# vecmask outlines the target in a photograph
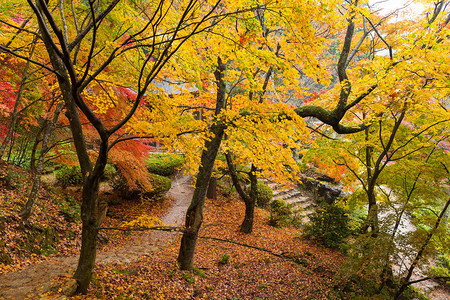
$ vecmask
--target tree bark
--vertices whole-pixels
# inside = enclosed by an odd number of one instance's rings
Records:
[[[217,198],[217,178],[213,176],[212,176],[209,181],[209,183],[206,197],[210,199],[216,200]]]
[[[227,162],[233,184],[241,198],[244,202],[245,206],[245,214],[244,219],[240,227],[240,232],[246,233],[248,234],[252,232],[253,228],[254,212],[254,208],[256,204],[257,196],[258,195],[257,184],[256,168],[252,163],[251,170],[247,174],[250,180],[250,193],[248,194],[245,192],[239,182],[236,169],[233,163],[231,155],[228,151],[226,157]]]
[[[44,132],[48,126],[47,120],[45,120],[43,124],[40,127],[37,133],[36,134],[33,146],[32,147],[30,157],[30,166],[29,164],[30,170],[31,172],[36,173],[37,167],[37,162],[36,164],[37,159],[36,158],[36,154],[38,147],[39,143],[42,142],[43,138],[41,138],[42,131],[43,132]]]
[[[193,262],[196,244],[198,237],[198,233],[203,220],[203,210],[205,199],[215,160],[222,140],[224,135],[224,131],[226,127],[218,118],[215,123],[211,126],[210,130],[214,135],[212,139],[205,142],[205,148],[202,153],[201,158],[201,164],[198,173],[194,193],[189,207],[186,213],[185,230],[183,234],[179,251],[178,261],[181,270],[193,270]],[[215,115],[219,115],[224,106],[226,101],[225,96],[225,83],[223,80],[225,67],[219,56],[218,61],[218,67],[214,73],[215,75],[217,87],[217,97]]]
[[[41,33],[42,38],[50,59],[51,64],[53,68],[58,74],[57,78],[61,93],[65,104],[66,112],[65,114],[68,119],[77,155],[79,159],[80,166],[84,179],[86,174],[91,171],[92,165],[87,150],[82,129],[82,125],[74,98],[69,74],[66,67],[56,53],[52,46],[51,37],[44,33],[49,32],[45,23],[39,22],[39,30]],[[39,2],[37,6],[42,14],[43,12]]]
[[[253,229],[254,217],[254,213],[258,192],[257,188],[257,184],[256,167],[252,164],[251,170],[248,174],[250,181],[250,192],[248,197],[244,200],[245,206],[245,216],[243,221],[240,227],[240,231],[247,234],[251,233]]]
[[[253,228],[254,212],[254,208],[256,203],[257,195],[257,184],[256,167],[252,164],[250,172],[248,174],[250,181],[250,192],[251,193],[247,194],[242,187],[239,182],[236,169],[233,163],[231,154],[228,151],[225,156],[227,161],[228,168],[230,172],[230,176],[235,187],[239,195],[245,204],[245,216],[243,221],[240,227],[240,232],[246,233],[248,234],[252,232]]]
[[[366,223],[367,229],[370,228],[372,233],[376,234],[379,230],[378,213],[378,207],[376,199],[375,189],[375,185],[369,184],[367,192],[368,202],[368,213]]]
[[[92,277],[92,271],[95,265],[98,229],[98,198],[99,184],[107,162],[108,144],[108,140],[104,139],[101,143],[98,157],[94,169],[87,177],[83,184],[81,212],[82,226],[82,241],[79,259],[77,269],[74,276],[78,283],[78,287],[77,292],[86,293]]]

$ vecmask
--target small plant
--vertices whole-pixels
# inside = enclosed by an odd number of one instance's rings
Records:
[[[423,294],[417,289],[410,285],[407,288],[403,293],[402,295],[404,299],[408,299],[425,300],[429,300],[430,298]]]
[[[357,234],[360,232],[364,225],[367,218],[367,211],[364,207],[360,207],[351,211],[349,214],[349,219],[348,223],[349,229],[353,234]]]
[[[219,264],[223,265],[228,264],[230,259],[230,254],[229,256],[226,252],[225,255],[224,253],[218,261]]]
[[[304,234],[307,238],[311,238],[318,241],[321,244],[327,247],[336,248],[340,248],[343,242],[350,234],[348,222],[349,220],[348,215],[345,210],[335,205],[330,205],[325,203],[320,206],[317,209],[310,217],[310,223],[304,226]]]
[[[257,206],[262,207],[267,207],[270,201],[272,200],[273,196],[273,190],[263,182],[259,181],[257,190],[258,190],[257,200],[256,202]]]
[[[292,208],[288,205],[286,201],[279,199],[273,199],[275,200],[271,202],[270,206],[270,210],[272,214],[281,215],[291,215],[293,212]]]
[[[62,186],[65,187],[72,185],[82,184],[82,176],[80,167],[75,165],[71,165],[73,166],[64,166],[60,169],[54,172],[57,183]]]
[[[293,212],[292,208],[284,201],[280,199],[274,199],[270,205],[270,214],[269,225],[279,228],[284,227],[296,226],[296,227],[300,226],[301,222],[296,216],[292,216]]]
[[[175,175],[184,163],[184,156],[177,154],[170,154],[158,153],[156,154],[151,154],[146,162],[147,168],[150,173],[157,174],[163,176],[170,176]]]
[[[206,278],[206,276],[204,272],[202,270],[198,268],[194,268],[193,270],[194,274],[202,278]]]
[[[190,283],[194,283],[195,281],[195,276],[194,278],[193,274],[189,273],[183,273],[182,276],[182,280],[183,278],[186,282]]]
[[[445,253],[439,255],[436,262],[436,265],[431,268],[428,273],[430,277],[450,277],[450,255],[449,253]],[[440,279],[439,282],[448,288],[450,288],[450,280]]]

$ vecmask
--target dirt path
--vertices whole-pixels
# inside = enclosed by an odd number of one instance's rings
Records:
[[[0,274],[0,299],[37,299],[39,294],[49,289],[51,283],[50,280],[56,276],[71,273],[76,267],[78,256],[62,258],[53,258],[41,263],[28,266],[24,269],[16,272],[9,272]],[[145,232],[134,239],[129,243],[120,248],[106,252],[101,252],[97,254],[96,263],[122,262],[126,263],[158,250],[164,247],[168,244],[175,233],[167,232]],[[193,190],[190,185],[191,177],[179,176],[173,180],[172,187],[167,194],[175,199],[174,203],[165,216],[161,218],[164,223],[181,225],[184,224],[185,213],[192,197]]]

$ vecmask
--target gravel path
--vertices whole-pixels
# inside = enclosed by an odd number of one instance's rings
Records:
[[[57,276],[69,273],[73,273],[77,263],[78,256],[71,256],[73,257],[53,258],[41,263],[28,266],[22,270],[0,274],[0,299],[35,299],[39,298],[38,294],[48,290],[51,284],[50,280]],[[105,252],[98,253],[96,261],[98,263],[121,262],[126,263],[158,250],[166,246],[171,240],[176,233],[149,231],[140,235],[127,244],[120,248]],[[173,180],[171,188],[167,194],[175,199],[174,204],[170,207],[165,216],[160,219],[165,223],[179,226],[184,224],[185,213],[191,201],[193,190],[191,186],[191,177],[179,176]]]

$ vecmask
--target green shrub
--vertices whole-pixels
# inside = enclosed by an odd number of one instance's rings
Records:
[[[409,285],[403,293],[402,295],[403,299],[407,299],[424,300],[428,300],[431,299],[424,294],[418,289],[410,285]]]
[[[128,199],[136,198],[140,196],[150,197],[160,195],[168,191],[171,187],[171,181],[169,177],[162,176],[155,174],[149,174],[149,179],[153,189],[150,191],[145,191],[139,184],[134,187],[130,187],[126,179],[119,173],[112,180],[111,184],[116,193],[123,198]]]
[[[171,187],[171,182],[170,178],[163,176],[151,173],[149,176],[150,181],[153,188],[154,189],[150,192],[145,193],[146,196],[150,196],[162,194],[168,191]]]
[[[58,184],[64,187],[66,187],[70,185],[74,185],[81,184],[82,182],[82,176],[81,169],[79,166],[73,165],[71,166],[64,166],[60,169],[55,171],[54,174],[55,174],[55,178]]]
[[[436,265],[432,267],[431,268],[428,273],[429,277],[450,277],[450,255],[449,253],[446,253],[438,255],[438,259],[436,261]],[[439,282],[448,288],[450,288],[450,280],[440,279]]]
[[[111,181],[117,173],[117,171],[114,165],[112,164],[107,164],[105,167],[104,172],[102,178],[103,181]]]
[[[279,199],[274,199],[270,204],[270,214],[269,225],[279,228],[283,227],[300,226],[301,222],[298,217],[292,215],[293,211],[291,207],[283,200]]]
[[[349,224],[348,225],[349,220],[348,215],[345,210],[335,205],[331,205],[324,203],[316,209],[316,210],[310,217],[310,223],[304,226],[304,235],[309,238],[315,239],[324,246],[334,248],[340,248],[344,240],[350,235]]]
[[[182,155],[176,154],[172,154],[156,153],[150,155],[146,161],[146,165],[149,172],[155,174],[163,176],[171,176],[177,173],[184,163],[184,159]]]
[[[348,226],[351,233],[358,234],[366,223],[367,215],[367,209],[364,207],[359,207],[349,213],[349,217]]]
[[[113,189],[119,197],[126,199],[138,198],[142,191],[141,190],[138,186],[135,187],[131,187],[125,177],[119,172],[112,178],[111,185]]]
[[[270,210],[272,214],[281,215],[291,215],[293,212],[292,208],[286,203],[286,201],[279,199],[275,199],[271,202],[270,206]]]
[[[257,187],[258,193],[256,203],[257,206],[263,208],[268,206],[273,197],[273,190],[263,182],[262,181],[258,181]],[[246,190],[247,194],[250,190],[250,187],[247,187]]]

